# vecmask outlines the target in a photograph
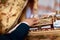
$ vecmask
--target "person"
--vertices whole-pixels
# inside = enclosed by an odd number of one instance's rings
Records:
[[[35,27],[33,25],[37,24],[38,23],[38,19],[34,18],[27,18],[29,19],[24,19],[23,21],[18,24],[6,34],[0,35],[0,40],[24,40],[26,36],[28,33],[30,27]],[[32,10],[33,5],[31,8]],[[31,0],[31,2],[32,2],[32,1]]]
[[[0,40],[24,40],[27,34],[28,34],[29,28],[38,23],[38,19],[34,18],[29,18],[27,19],[26,19],[20,23],[15,26],[15,28],[14,28],[7,33],[9,34],[0,35]]]

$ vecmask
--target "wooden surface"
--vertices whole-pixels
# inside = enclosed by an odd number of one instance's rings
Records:
[[[29,32],[29,35],[35,36],[38,35],[56,35],[60,36],[60,30],[49,30],[43,31],[45,30],[41,31],[42,30],[38,31],[40,30],[36,31],[33,31]]]
[[[48,30],[44,31],[36,31],[32,32],[34,31],[29,32],[28,37],[25,39],[32,40],[60,40],[60,30]]]

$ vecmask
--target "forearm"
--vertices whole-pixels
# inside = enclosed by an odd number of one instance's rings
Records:
[[[7,39],[7,38],[11,40],[15,40],[13,39],[17,40],[21,39],[22,40],[27,34],[29,30],[29,26],[27,24],[23,23],[21,23],[14,31],[9,34],[7,34],[0,36],[0,39]]]
[[[27,24],[23,23],[22,23],[15,29],[17,30],[14,30],[11,34],[10,32],[10,37],[13,38],[13,37],[18,39],[23,37],[27,35],[29,28],[29,26]]]

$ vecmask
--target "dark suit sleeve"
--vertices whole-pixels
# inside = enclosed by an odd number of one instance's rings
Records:
[[[6,40],[4,39],[9,40],[23,40],[27,34],[29,30],[29,26],[27,24],[23,23],[21,23],[16,29],[16,31],[15,29],[12,33],[8,34],[2,35],[0,37],[1,40]]]

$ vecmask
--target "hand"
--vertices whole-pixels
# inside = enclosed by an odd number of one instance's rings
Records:
[[[39,23],[38,19],[34,18],[28,18],[30,19],[25,19],[24,22],[26,22],[30,25],[28,26],[32,26]]]

